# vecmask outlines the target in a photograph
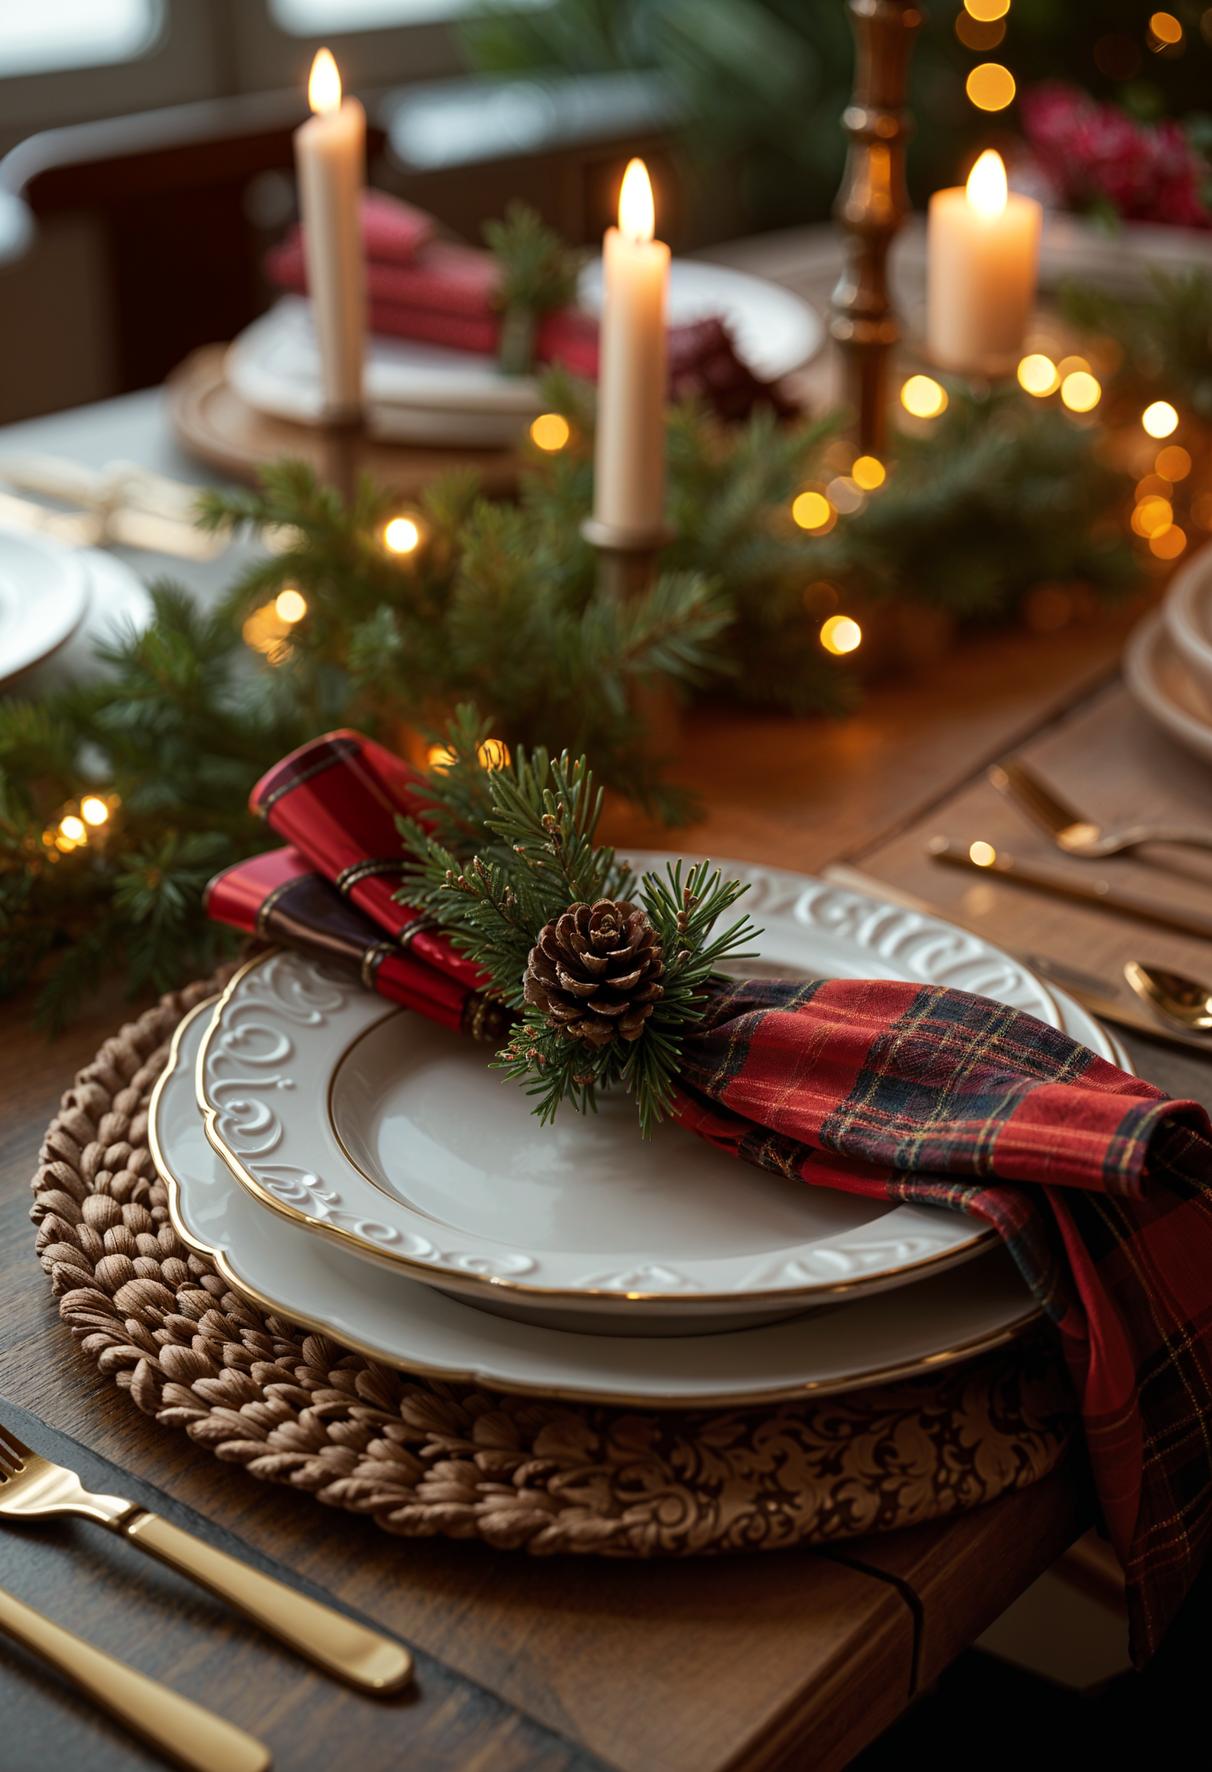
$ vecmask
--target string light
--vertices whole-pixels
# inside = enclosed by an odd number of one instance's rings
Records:
[[[1178,525],[1170,524],[1165,528],[1150,536],[1148,544],[1151,552],[1158,558],[1167,561],[1177,558],[1185,548],[1187,539],[1184,531]]]
[[[1013,102],[1016,92],[1016,83],[1012,74],[1004,65],[994,62],[983,62],[974,67],[968,75],[965,88],[967,96],[976,108],[989,112],[1002,111]]]
[[[490,737],[481,743],[477,749],[477,757],[481,767],[488,771],[502,769],[508,767],[511,760],[510,750],[503,740]]]
[[[1169,401],[1159,400],[1151,403],[1144,410],[1141,416],[1142,427],[1149,436],[1156,439],[1162,439],[1171,435],[1178,426],[1179,416],[1175,407]]]
[[[835,515],[833,508],[823,492],[815,489],[806,489],[796,496],[792,505],[792,517],[797,526],[809,532],[823,533],[833,526]]]
[[[383,529],[383,543],[389,552],[402,556],[408,555],[416,551],[422,541],[422,530],[416,519],[410,516],[400,515],[389,520]]]
[[[537,448],[546,452],[557,452],[563,449],[570,440],[571,430],[569,423],[561,414],[549,412],[538,415],[532,422],[529,428],[529,433],[531,440]]]
[[[1061,401],[1072,411],[1082,414],[1091,410],[1100,402],[1102,391],[1101,386],[1097,379],[1086,370],[1073,370],[1063,378],[1060,389]]]
[[[291,648],[289,637],[290,623],[281,617],[274,602],[264,604],[249,614],[242,626],[242,637],[250,648],[262,654],[271,665],[279,664],[289,655]]]
[[[80,807],[81,816],[85,824],[92,827],[102,827],[110,818],[110,808],[106,801],[96,795],[88,795],[82,799]]]
[[[929,376],[918,374],[908,378],[903,385],[900,394],[901,402],[906,411],[916,418],[931,419],[941,415],[948,405],[948,396],[942,385]]]
[[[278,593],[274,603],[274,610],[279,619],[289,625],[299,622],[307,612],[307,601],[296,588],[288,586]]]
[[[1092,369],[1089,362],[1083,355],[1071,354],[1060,359],[1057,364],[1057,373],[1062,379],[1073,372],[1088,372]]]
[[[1135,533],[1151,540],[1173,525],[1173,508],[1169,499],[1158,495],[1151,495],[1140,499],[1133,511],[1131,525]]]
[[[1010,9],[1010,0],[964,0],[964,9],[976,22],[987,23],[1003,19]]]
[[[1171,483],[1176,483],[1188,477],[1192,467],[1192,456],[1183,446],[1174,444],[1167,446],[1158,452],[1155,462],[1156,473]]]
[[[76,845],[86,843],[88,834],[86,826],[81,817],[75,814],[67,814],[60,819],[58,830],[61,837],[71,844]]]
[[[1166,11],[1157,11],[1151,15],[1148,24],[1149,47],[1156,52],[1176,49],[1182,44],[1184,33],[1183,25],[1174,14]]]
[[[862,629],[856,620],[842,613],[829,616],[822,625],[819,634],[820,642],[825,650],[835,655],[846,655],[858,649],[862,641]]]
[[[1051,394],[1058,388],[1061,379],[1057,367],[1049,356],[1043,353],[1031,353],[1020,361],[1017,368],[1017,378],[1022,388],[1034,397],[1041,398]]]
[[[428,749],[426,759],[428,769],[436,771],[450,768],[456,761],[455,754],[449,747],[439,744],[433,744]]]
[[[976,866],[986,868],[993,866],[997,858],[996,848],[985,840],[976,840],[969,845],[969,859]]]
[[[878,458],[871,455],[860,455],[853,463],[850,470],[853,481],[864,491],[873,491],[884,483],[887,473],[885,466]]]

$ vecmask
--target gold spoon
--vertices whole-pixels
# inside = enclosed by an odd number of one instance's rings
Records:
[[[1134,992],[1162,1017],[1190,1031],[1212,1031],[1212,993],[1207,986],[1184,975],[1164,968],[1146,966],[1138,961],[1128,961],[1123,969],[1125,979]]]

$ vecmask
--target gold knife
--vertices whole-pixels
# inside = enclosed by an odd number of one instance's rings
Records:
[[[1018,956],[1029,968],[1067,992],[1095,1017],[1157,1042],[1180,1047],[1207,1056],[1212,1055],[1212,1032],[1205,1035],[1191,1033],[1173,1024],[1152,1019],[1141,1007],[1114,994],[1114,985],[1039,953],[1023,953]],[[935,906],[879,878],[845,864],[834,864],[824,869],[824,877],[840,885],[889,900],[926,915],[963,924],[951,910]]]
[[[271,1754],[259,1740],[212,1712],[95,1647],[0,1589],[0,1631],[42,1658],[108,1712],[166,1756],[195,1772],[268,1772]],[[51,1751],[48,1764],[57,1757]]]
[[[1174,910],[1158,902],[1122,892],[1105,879],[1077,880],[1017,859],[984,840],[965,845],[943,836],[935,836],[926,844],[929,857],[942,864],[998,878],[1072,902],[1083,904],[1163,929],[1212,941],[1212,921],[1192,912]]]

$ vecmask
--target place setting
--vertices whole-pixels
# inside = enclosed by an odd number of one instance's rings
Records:
[[[125,392],[99,468],[70,412],[0,438],[0,1093],[12,1125],[0,1224],[12,1376],[0,1388],[0,1542],[20,1546],[0,1579],[0,1681],[22,1772],[54,1709],[107,1770],[133,1749],[207,1772],[278,1765],[546,1763],[724,1772],[784,1763],[858,1772],[917,1762],[995,1663],[1011,1710],[1069,1706],[1107,1735],[1189,1648],[1209,1547],[1212,941],[1212,543],[1206,230],[1196,141],[1045,86],[1023,97],[998,61],[1010,6],[965,0],[942,48],[969,68],[962,150],[933,148],[920,237],[891,272],[909,202],[909,52],[919,33],[936,83],[940,42],[911,6],[855,7],[845,164],[826,244],[845,267],[825,312],[795,291],[825,226],[773,236],[769,275],[716,262],[693,182],[661,137],[484,189],[393,169],[357,30],[300,54],[294,109],[120,155],[126,198],[207,188],[240,261],[155,392]],[[1077,218],[1116,195],[1129,239],[1117,252]],[[1187,36],[1153,14],[1144,48],[1164,74]],[[52,199],[19,159],[9,182],[40,221]],[[1165,272],[1146,287],[1138,268],[1163,230]]]

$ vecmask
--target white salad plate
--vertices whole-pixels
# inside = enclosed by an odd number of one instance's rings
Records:
[[[1022,1332],[1040,1313],[1008,1256],[998,1248],[904,1290],[877,1294],[764,1327],[694,1335],[650,1337],[572,1332],[488,1313],[377,1265],[263,1209],[236,1181],[207,1141],[195,1096],[196,1062],[212,1006],[204,1003],[179,1025],[168,1064],[153,1094],[149,1134],[154,1160],[167,1188],[173,1225],[188,1244],[212,1260],[229,1285],[268,1311],[329,1336],[382,1363],[428,1378],[485,1385],[496,1390],[627,1406],[676,1407],[739,1406],[845,1391],[941,1368],[1001,1345]]]
[[[48,537],[16,531],[0,530],[0,684],[45,659],[69,639],[84,617],[89,601],[89,576],[79,553]]]
[[[212,1144],[251,1195],[277,1213],[360,1256],[494,1309],[572,1327],[649,1335],[772,1320],[848,1294],[898,1287],[977,1254],[993,1233],[958,1214],[804,1186],[744,1164],[669,1124],[642,1142],[628,1097],[606,1098],[597,1116],[562,1115],[553,1128],[539,1126],[526,1093],[488,1067],[483,1049],[365,992],[351,972],[287,951],[251,963],[233,980],[214,1013],[197,1062],[197,1096]],[[1025,967],[964,930],[845,888],[778,870],[726,862],[724,871],[751,884],[743,904],[761,927],[761,971],[780,976],[876,977],[943,984],[987,995],[1060,1026],[1058,1003]],[[1086,1021],[1077,1034],[1112,1056],[1107,1039]],[[639,855],[637,865],[651,866],[668,858]]]
[[[1146,617],[1134,630],[1125,649],[1123,667],[1125,683],[1137,704],[1179,743],[1206,762],[1212,762],[1212,687],[1206,692],[1188,657],[1180,650],[1162,614],[1156,612]]]
[[[537,379],[503,374],[490,356],[374,334],[368,338],[365,377],[369,429],[386,441],[509,447],[543,406]],[[718,314],[730,325],[739,354],[756,374],[773,381],[803,365],[820,347],[825,333],[819,314],[799,296],[780,286],[724,266],[675,259],[671,267],[668,311],[670,323],[679,324]],[[308,300],[288,295],[237,337],[226,356],[226,372],[233,389],[253,408],[299,423],[317,425],[323,416],[322,383]],[[600,266],[591,264],[581,273],[580,300],[592,311],[601,306]]]

